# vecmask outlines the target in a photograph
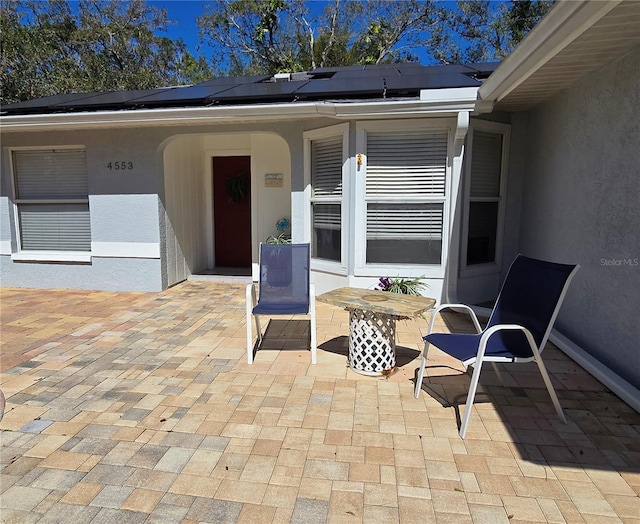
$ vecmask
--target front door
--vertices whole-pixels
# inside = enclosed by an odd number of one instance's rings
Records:
[[[213,157],[213,187],[215,251],[215,267],[250,267],[252,262],[251,237],[251,189],[250,156],[232,156],[230,157]]]

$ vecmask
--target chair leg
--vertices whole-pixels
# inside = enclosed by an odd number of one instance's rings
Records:
[[[561,406],[558,398],[554,389],[550,378],[542,360],[540,353],[539,352],[536,356],[534,352],[534,358],[539,369],[546,387],[551,398],[553,404],[559,417],[564,424],[568,423],[567,422],[563,410]]]
[[[424,374],[427,358],[430,343],[425,341],[425,344],[417,377],[415,386],[414,395],[415,399],[419,398],[420,392],[421,391]]]
[[[309,285],[309,304],[310,326],[311,333],[310,334],[311,356],[311,362],[314,366],[317,362],[317,335],[316,312],[316,303],[315,298],[316,294],[315,289],[315,284],[311,283]]]
[[[310,313],[311,318],[310,323],[310,328],[311,332],[310,334],[311,356],[311,364],[314,365],[317,363],[317,343],[316,324],[316,320],[315,307],[312,305]]]
[[[475,362],[470,386],[465,407],[465,412],[462,418],[460,430],[459,434],[462,439],[465,439],[467,428],[471,415],[472,408],[479,380],[482,364],[482,360]]]
[[[248,284],[246,291],[246,325],[247,359],[248,364],[253,364],[253,345],[252,324],[252,320],[251,320],[253,304],[252,301],[252,285]]]

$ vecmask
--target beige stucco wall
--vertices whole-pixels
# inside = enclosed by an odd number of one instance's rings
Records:
[[[527,255],[563,262],[581,264],[582,268],[575,278],[557,322],[559,330],[636,387],[640,387],[640,324],[637,319],[640,308],[640,145],[640,46],[601,70],[589,75],[573,87],[529,114],[527,138],[528,149],[522,199],[522,219],[520,233],[520,250]]]

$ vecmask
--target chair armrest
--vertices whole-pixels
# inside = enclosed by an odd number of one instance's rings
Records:
[[[471,307],[465,304],[453,303],[449,304],[441,304],[432,310],[432,316],[429,325],[429,329],[428,333],[430,334],[433,332],[433,328],[437,314],[444,310],[449,309],[458,308],[463,309],[468,312],[472,320],[477,331],[477,333],[481,333],[482,329],[480,325],[477,317],[475,313]]]
[[[531,332],[523,326],[515,324],[500,324],[492,326],[482,333],[477,354],[476,361],[480,360],[484,355],[489,338],[496,333],[500,331],[507,331],[511,330],[522,331],[525,335],[535,357],[539,358],[539,351],[536,345],[535,340]]]
[[[256,283],[251,283],[246,286],[246,291],[245,293],[247,309],[251,304],[251,309],[257,305],[256,292]]]

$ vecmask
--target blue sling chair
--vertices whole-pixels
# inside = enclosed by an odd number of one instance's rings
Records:
[[[254,348],[251,317],[254,317],[258,338],[255,350],[259,349],[263,338],[258,315],[272,316],[285,315],[289,316],[302,314],[311,316],[310,329],[311,362],[316,365],[316,343],[315,287],[310,282],[310,244],[261,244],[259,266],[259,293],[257,297],[255,283],[247,285],[246,293],[247,364],[253,364]]]
[[[435,309],[431,318],[427,335],[423,337],[425,344],[415,386],[414,396],[419,399],[429,347],[433,345],[468,366],[474,367],[464,413],[459,433],[461,438],[465,437],[483,361],[491,362],[500,377],[495,363],[525,363],[535,360],[560,420],[567,422],[541,357],[544,348],[570,283],[580,266],[560,264],[538,260],[518,255],[510,268],[486,327],[482,330],[475,314],[469,306],[462,304],[442,304]],[[447,308],[463,309],[469,312],[476,330],[477,334],[433,333],[435,319],[438,313]]]

